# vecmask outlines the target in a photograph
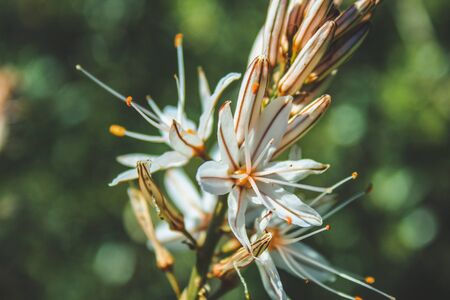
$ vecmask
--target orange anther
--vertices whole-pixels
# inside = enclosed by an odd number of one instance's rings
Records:
[[[133,99],[131,96],[128,96],[125,101],[126,101],[126,105],[129,107],[130,107]]]
[[[292,218],[288,216],[287,218],[286,216],[286,221],[288,225],[291,225],[292,223]]]
[[[364,299],[358,296],[356,296],[355,295],[354,300],[362,300]]]
[[[353,179],[356,179],[358,177],[358,173],[357,172],[353,172],[351,176],[352,176]]]
[[[180,45],[181,46],[183,39],[183,34],[181,33],[179,33],[175,35],[174,44],[177,49]]]
[[[117,125],[111,125],[109,129],[110,133],[118,137],[122,137],[125,136],[126,130],[124,127]]]
[[[260,84],[256,82],[252,85],[252,90],[253,94],[256,94],[259,88]]]
[[[326,231],[327,230],[330,230],[331,228],[331,226],[329,224],[325,226]]]
[[[375,283],[375,278],[371,276],[367,276],[366,278],[365,276],[365,282],[369,284],[371,284]]]

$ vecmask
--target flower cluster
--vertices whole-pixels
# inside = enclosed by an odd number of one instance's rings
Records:
[[[188,286],[182,294],[172,273],[168,278],[179,298],[194,299],[210,294],[208,280],[212,278],[220,279],[223,283],[216,291],[216,296],[231,286],[232,278],[243,278],[238,270],[256,262],[267,293],[274,299],[287,299],[277,268],[283,269],[295,276],[312,282],[346,299],[361,299],[336,290],[327,284],[338,277],[349,280],[393,299],[370,285],[374,280],[371,276],[361,280],[332,268],[325,258],[300,241],[315,234],[330,229],[329,225],[308,233],[311,227],[322,225],[324,220],[365,193],[359,194],[333,208],[330,194],[342,184],[357,177],[356,173],[329,187],[319,187],[300,183],[305,177],[324,173],[330,166],[311,159],[302,158],[296,143],[310,130],[330,106],[331,97],[323,93],[337,73],[338,67],[347,60],[368,34],[372,13],[380,1],[374,0],[359,0],[345,10],[340,10],[338,1],[326,0],[271,0],[265,23],[257,36],[249,57],[249,64],[243,78],[234,110],[231,101],[225,101],[218,111],[216,146],[207,149],[206,144],[214,130],[214,111],[225,89],[234,81],[240,79],[240,74],[230,73],[221,79],[212,93],[203,70],[199,69],[199,90],[202,112],[197,125],[186,117],[185,106],[186,100],[183,49],[183,36],[179,33],[175,38],[178,61],[178,74],[176,80],[178,95],[178,107],[167,106],[162,111],[153,99],[147,98],[149,109],[135,103],[131,96],[126,97],[112,89],[79,66],[79,70],[135,110],[149,124],[159,130],[160,135],[149,135],[130,131],[119,125],[111,125],[110,132],[118,137],[126,136],[149,142],[166,143],[171,150],[159,155],[134,153],[117,157],[118,161],[130,169],[118,175],[110,185],[138,179],[139,189],[130,186],[128,193],[137,218],[149,240],[148,247],[156,252],[157,265],[169,275],[175,261],[169,251],[183,248],[183,241],[199,254]],[[203,163],[197,170],[196,177],[201,193],[182,169],[193,158],[203,159]],[[169,199],[155,182],[152,175],[158,171],[165,171],[165,189]],[[154,207],[163,221],[154,228],[148,206]],[[308,202],[298,190],[319,193]]]

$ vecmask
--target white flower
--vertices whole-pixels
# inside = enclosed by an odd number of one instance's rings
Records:
[[[164,182],[167,193],[169,197],[179,209],[184,216],[186,230],[192,234],[195,238],[199,237],[201,233],[205,231],[211,219],[211,215],[217,200],[217,196],[203,192],[200,194],[187,175],[181,169],[175,168],[166,171]],[[170,229],[167,222],[161,222],[156,228],[156,237],[160,242],[170,248],[176,249],[183,244],[179,243],[185,239],[185,236],[179,232]]]
[[[272,239],[267,250],[255,261],[258,267],[265,289],[272,299],[285,299],[285,294],[278,273],[277,268],[283,269],[292,275],[300,278],[304,280],[313,282],[325,289],[343,298],[353,300],[362,300],[357,296],[352,296],[339,291],[329,286],[327,283],[335,281],[337,277],[347,280],[376,292],[390,299],[396,299],[370,285],[375,281],[373,277],[369,276],[362,280],[353,277],[332,267],[326,259],[312,248],[301,242],[305,239],[319,233],[330,229],[329,225],[315,231],[306,234],[307,228],[297,228],[278,219],[271,219],[271,213],[263,212],[263,217],[255,220],[255,225],[258,236],[269,231],[272,235]],[[369,190],[354,196],[343,202],[323,215],[323,221],[352,202],[366,194]],[[346,179],[335,185],[340,185],[346,181]]]
[[[177,49],[178,61],[178,77],[176,76],[178,95],[178,107],[168,106],[161,110],[149,96],[147,100],[150,110],[143,107],[133,102],[131,97],[127,97],[115,91],[78,65],[76,68],[82,72],[96,83],[135,109],[146,121],[161,132],[159,136],[154,136],[130,131],[121,126],[116,125],[110,126],[110,132],[117,136],[125,136],[153,143],[166,143],[172,149],[160,155],[129,154],[118,157],[118,161],[124,165],[133,168],[119,174],[110,184],[112,186],[124,181],[133,180],[137,178],[136,164],[137,160],[152,160],[151,172],[183,166],[194,156],[208,157],[204,144],[211,134],[213,126],[213,116],[215,107],[224,90],[234,81],[240,79],[240,73],[229,73],[219,81],[213,93],[210,92],[210,88],[203,70],[199,67],[199,89],[202,111],[197,127],[195,123],[187,118],[185,111],[185,84],[184,63],[182,41],[182,35],[178,34],[175,39],[175,45]]]
[[[197,179],[202,188],[207,192],[218,195],[230,193],[228,197],[228,219],[231,229],[237,238],[246,249],[251,249],[245,226],[245,212],[250,202],[265,207],[290,224],[306,227],[313,225],[321,225],[322,221],[320,216],[316,211],[305,204],[294,194],[287,191],[284,187],[295,187],[318,192],[327,192],[328,189],[296,183],[311,174],[319,174],[327,170],[328,166],[309,159],[293,160],[278,162],[271,162],[272,154],[277,150],[288,127],[288,120],[292,104],[292,97],[288,96],[274,99],[262,112],[254,126],[246,136],[241,147],[239,145],[233,125],[233,119],[230,107],[230,102],[226,102],[221,108],[219,112],[218,141],[222,161],[209,161],[200,166],[197,173]],[[249,128],[244,128],[244,132],[248,132]]]

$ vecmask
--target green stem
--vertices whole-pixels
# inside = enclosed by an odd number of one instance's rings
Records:
[[[180,298],[181,292],[180,294],[180,289],[178,283],[178,282],[173,272],[169,270],[165,272],[167,279],[171,286],[178,300]]]
[[[196,300],[198,297],[198,293],[207,280],[207,274],[213,257],[214,251],[221,237],[221,228],[227,209],[227,199],[226,194],[222,196],[220,196],[216,204],[211,222],[208,228],[205,240],[202,246],[198,248],[196,263],[192,271],[189,283],[187,289],[187,300]]]

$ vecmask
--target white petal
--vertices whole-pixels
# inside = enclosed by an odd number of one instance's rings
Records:
[[[228,222],[231,229],[235,236],[244,247],[250,252],[251,250],[251,245],[247,233],[246,228],[246,224],[245,215],[247,208],[249,200],[246,196],[246,192],[243,189],[236,187],[231,192],[228,197]]]
[[[207,161],[200,166],[197,172],[197,180],[203,190],[209,193],[216,195],[222,195],[230,192],[233,186],[234,182],[229,176],[228,165],[219,162],[211,161]]]
[[[281,187],[275,184],[269,184],[258,182],[258,187],[263,195],[264,197],[264,204],[270,209],[279,217],[290,223],[303,227],[308,227],[312,225],[319,226],[322,224],[322,218],[316,211],[304,203],[295,195],[286,191]]]
[[[138,179],[137,169],[136,168],[129,170],[128,170],[119,174],[116,178],[115,177],[109,185],[110,186],[114,186],[122,182]]]
[[[206,111],[205,110],[208,106],[209,99],[211,95],[209,84],[205,74],[202,68],[200,66],[198,69],[199,86],[199,90],[200,98],[202,106],[202,111]]]
[[[267,144],[273,139],[273,143],[274,147],[277,147],[281,140],[286,130],[288,124],[288,120],[292,104],[292,97],[287,96],[285,97],[280,97],[271,101],[269,105],[264,109],[258,122],[254,129],[255,133],[254,139],[250,146],[252,159],[256,159]]]
[[[257,57],[263,54],[263,39],[264,27],[259,30],[259,31],[254,42],[248,58],[248,62],[247,65],[250,65],[253,60]]]
[[[227,164],[229,166],[229,170],[232,171],[239,169],[239,151],[238,144],[235,133],[233,125],[233,119],[230,107],[230,103],[228,100],[221,108],[219,112],[219,122],[217,136],[221,157],[222,162]]]
[[[188,157],[192,157],[196,153],[196,149],[201,149],[203,146],[203,142],[199,139],[197,135],[189,133],[181,128],[180,124],[174,120],[170,130],[169,135],[169,139],[171,147],[175,150],[183,154]]]
[[[264,251],[256,260],[256,263],[258,267],[264,287],[266,291],[271,298],[275,300],[283,300],[288,299],[285,292],[278,272],[272,260],[268,251]]]
[[[220,80],[217,85],[213,93],[210,97],[206,105],[200,118],[199,125],[198,134],[201,139],[206,140],[210,135],[212,131],[213,123],[213,115],[214,109],[219,99],[224,91],[233,81],[237,80],[242,76],[238,73],[229,73]]]
[[[310,159],[304,159],[300,160],[285,161],[277,162],[271,162],[264,166],[264,169],[257,171],[258,176],[266,176],[270,178],[281,179],[290,182],[297,182],[312,174],[320,174],[326,171],[329,167],[329,165],[323,164]]]
[[[138,153],[131,153],[133,154],[128,154],[122,155],[117,157],[116,160],[123,165],[128,167],[135,168],[138,161],[143,161],[148,160],[152,161],[155,157],[156,156]]]
[[[202,202],[203,204],[203,208],[204,212],[208,213],[212,213],[217,202],[217,196],[206,192],[203,192]]]
[[[178,108],[174,106],[170,105],[165,107],[164,106],[163,112],[166,117],[165,121],[167,121],[170,127],[173,121],[174,120],[175,120],[180,123],[181,122],[182,123],[184,128],[186,129],[190,129],[196,131],[197,129],[195,123],[191,120],[187,119],[185,115],[183,115],[183,120],[178,120]]]
[[[202,203],[201,198],[199,193],[187,175],[180,169],[170,169],[165,173],[164,183],[168,194],[170,198],[176,205],[186,217],[198,219],[202,216]]]
[[[186,164],[189,160],[189,158],[180,153],[176,151],[169,151],[167,152],[166,152],[160,156],[157,157],[152,161],[150,170],[152,174],[153,173],[157,171],[175,167],[180,167]]]
[[[302,261],[298,258],[294,258],[306,271],[316,279],[321,282],[331,282],[335,281],[336,277],[335,275],[322,269]],[[302,243],[297,243],[286,246],[293,251],[300,253],[326,266],[330,266],[329,262],[320,254],[316,251],[310,247]],[[286,263],[282,258],[276,250],[270,253],[275,264],[279,267],[295,276],[296,275]],[[285,251],[285,255],[290,255],[289,252]]]

